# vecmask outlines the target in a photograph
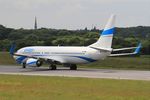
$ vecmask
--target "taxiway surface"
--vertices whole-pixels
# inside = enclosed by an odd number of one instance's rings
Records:
[[[61,68],[57,70],[50,70],[46,67],[35,68],[31,68],[23,69],[19,66],[12,66],[0,65],[0,74],[4,74],[19,75],[29,75],[46,76],[57,76],[74,77],[78,77],[95,78],[104,78],[121,79],[138,80],[150,80],[150,71],[143,71],[127,70],[119,70],[103,69],[93,69],[79,68],[79,69],[75,71],[69,70],[69,68],[63,68],[59,67]]]

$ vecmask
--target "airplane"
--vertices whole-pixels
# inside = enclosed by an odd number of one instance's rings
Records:
[[[112,42],[114,34],[115,26],[114,27],[116,15],[111,15],[102,33],[97,41],[97,42],[94,43],[88,46],[35,46],[25,47],[20,49],[16,52],[14,52],[15,50],[15,44],[12,45],[10,50],[10,54],[13,56],[17,63],[21,64],[23,68],[30,67],[38,67],[42,66],[43,63],[48,63],[50,64],[49,68],[52,70],[56,70],[57,68],[56,64],[57,65],[61,64],[62,65],[65,67],[69,67],[71,71],[72,70],[77,70],[77,65],[75,64],[84,64],[93,62],[104,59],[109,56],[113,57],[116,56],[135,55],[139,53],[141,47],[141,43],[136,47],[123,48],[119,49],[113,49],[112,46]],[[124,53],[116,54],[112,54],[113,51],[117,51],[128,50],[130,49],[135,49],[135,51],[130,53]]]

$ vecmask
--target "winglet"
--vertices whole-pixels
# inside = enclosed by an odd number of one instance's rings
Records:
[[[141,48],[141,43],[139,43],[138,47],[135,49],[134,54],[138,54],[140,52]]]
[[[16,44],[14,43],[13,42],[9,51],[10,54],[13,55],[16,47]]]

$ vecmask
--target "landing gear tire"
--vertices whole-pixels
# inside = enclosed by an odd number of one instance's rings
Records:
[[[26,63],[23,63],[22,66],[23,69],[27,68],[26,67]]]
[[[77,68],[76,64],[71,64],[70,66],[70,70],[77,70]]]
[[[51,70],[56,70],[57,69],[56,65],[52,65],[48,68]]]

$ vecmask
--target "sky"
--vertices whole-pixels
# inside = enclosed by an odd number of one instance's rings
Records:
[[[38,23],[38,28],[44,27],[45,28],[66,29],[84,29],[86,26],[89,30],[90,29],[94,26],[95,26],[99,29],[103,29],[107,21],[107,20],[111,14],[115,14],[117,15],[116,24],[117,27],[122,27],[143,26],[150,26],[150,0],[0,0],[0,24],[1,24],[7,27],[19,29],[18,28],[32,29],[34,26],[34,20],[36,15]]]

